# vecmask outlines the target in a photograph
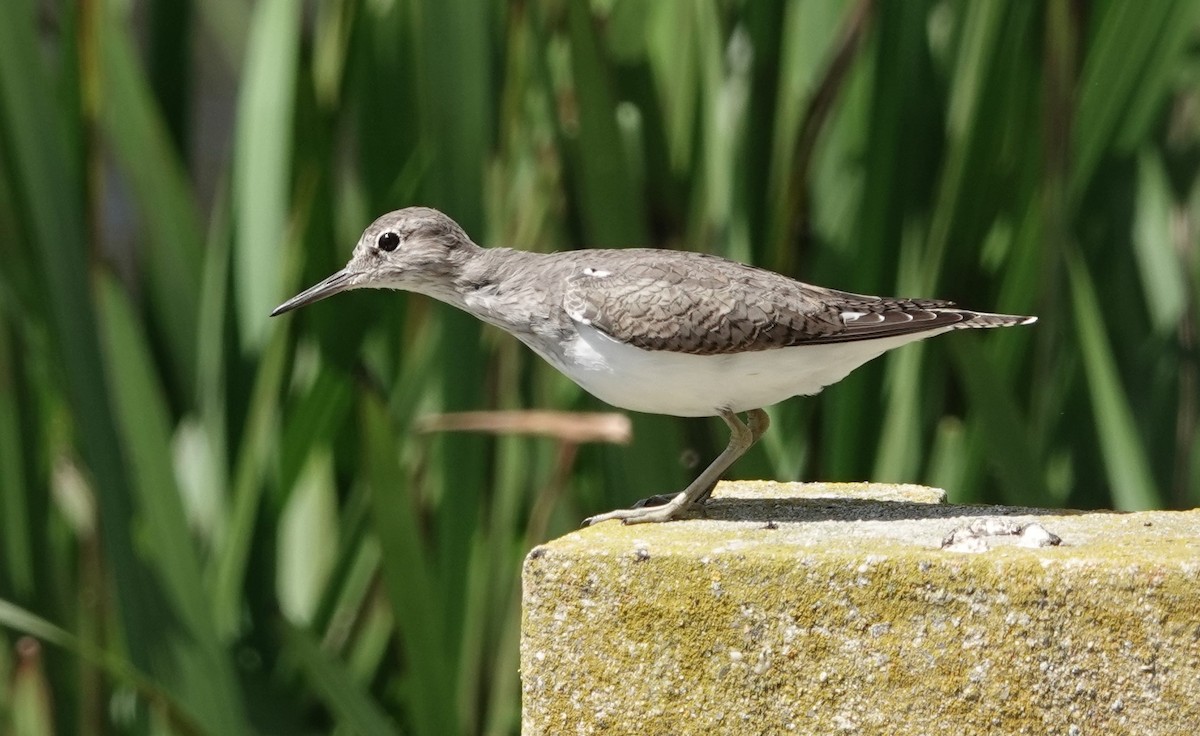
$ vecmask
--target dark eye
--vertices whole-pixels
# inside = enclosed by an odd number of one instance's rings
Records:
[[[400,240],[399,236],[394,232],[388,231],[383,233],[378,237],[377,244],[380,249],[386,252],[390,252],[394,250],[398,247]]]

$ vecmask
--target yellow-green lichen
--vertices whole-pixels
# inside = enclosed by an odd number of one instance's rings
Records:
[[[1063,546],[1036,549],[1002,546],[976,555],[942,551],[939,541],[953,528],[979,516],[1035,511],[872,501],[854,501],[781,499],[777,523],[701,520],[639,527],[608,523],[567,536],[536,549],[526,562],[522,666],[526,733],[919,733],[944,732],[1068,733],[1073,725],[1087,732],[1169,732],[1188,719],[1200,724],[1200,511],[1133,514],[1042,512],[1034,518],[1063,539]],[[736,518],[738,500],[726,499],[721,518]],[[802,521],[806,509],[820,520]]]

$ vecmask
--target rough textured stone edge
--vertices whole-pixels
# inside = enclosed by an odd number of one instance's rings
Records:
[[[937,505],[827,497],[828,485],[804,491],[754,484],[718,490],[711,519],[650,526],[603,524],[536,548],[526,562],[522,659],[525,733],[873,732],[924,733],[935,731],[1060,733],[1104,728],[1109,732],[1173,732],[1200,719],[1200,549],[1198,512],[1096,513]],[[1030,549],[998,542],[979,555],[942,551],[947,534],[979,518],[1041,523],[1063,540],[1058,547]]]

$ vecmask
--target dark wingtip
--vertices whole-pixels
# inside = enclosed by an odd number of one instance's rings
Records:
[[[962,325],[969,327],[980,327],[985,328],[1018,326],[1031,325],[1039,319],[1035,316],[1029,316],[987,313],[973,313]]]

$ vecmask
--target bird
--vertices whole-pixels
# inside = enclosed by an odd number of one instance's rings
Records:
[[[611,520],[632,524],[684,519],[704,503],[723,473],[764,435],[770,424],[765,408],[795,396],[810,396],[839,381],[856,368],[897,347],[954,330],[1031,325],[1037,317],[972,311],[942,300],[869,296],[806,284],[777,273],[710,254],[654,248],[590,249],[544,253],[477,245],[454,220],[434,208],[410,207],[383,214],[363,231],[345,267],[274,308],[273,317],[348,290],[370,288],[416,292],[454,306],[512,335],[593,396],[623,410],[684,417],[720,417],[731,431],[727,446],[685,489],[584,519],[585,526]]]

